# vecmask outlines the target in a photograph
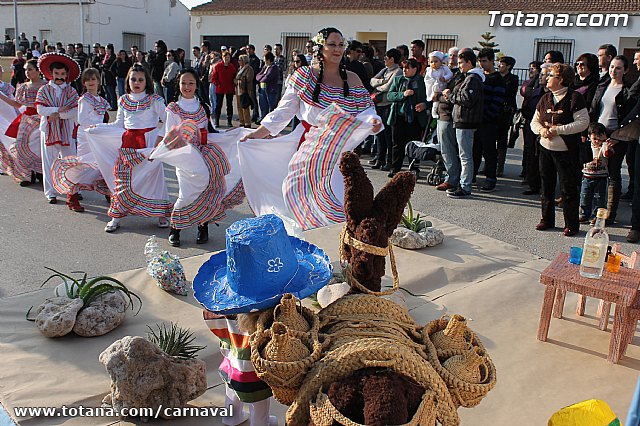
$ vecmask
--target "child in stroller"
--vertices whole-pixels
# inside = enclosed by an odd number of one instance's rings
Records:
[[[440,145],[437,139],[436,131],[437,120],[433,119],[425,130],[422,141],[411,141],[406,145],[405,152],[410,161],[409,170],[415,173],[416,179],[420,178],[420,161],[429,161],[433,163],[427,177],[427,182],[429,185],[436,186],[444,182],[446,171],[443,158],[440,151]]]

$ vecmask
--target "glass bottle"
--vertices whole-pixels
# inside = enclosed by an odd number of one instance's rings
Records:
[[[589,278],[601,278],[603,271],[607,249],[609,242],[609,237],[605,229],[605,220],[608,214],[607,209],[601,208],[597,210],[597,216],[595,224],[587,233],[584,244],[580,270],[580,275]]]
[[[160,251],[156,236],[152,235],[148,240],[146,244],[145,245],[144,252],[146,259],[147,264],[157,255],[161,252]]]

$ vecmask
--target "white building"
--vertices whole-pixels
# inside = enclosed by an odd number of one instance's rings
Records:
[[[159,39],[164,40],[170,49],[181,47],[190,53],[189,36],[189,11],[182,3],[176,0],[17,0],[18,32],[25,33],[30,43],[34,34],[38,41],[48,40],[49,44],[54,44],[59,41],[64,44],[82,42],[87,46],[97,42],[102,44],[113,43],[116,50],[123,49],[128,50],[132,45],[136,45],[142,50],[150,50],[154,48],[154,42]],[[13,38],[15,33],[13,0],[0,0],[0,29]]]
[[[638,0],[367,0],[334,0],[314,1],[292,0],[214,0],[191,10],[191,44],[195,45],[206,39],[212,40],[215,50],[222,45],[240,46],[249,42],[255,45],[259,55],[264,44],[282,43],[288,53],[294,48],[303,48],[305,42],[321,28],[331,26],[340,29],[347,38],[369,43],[385,49],[420,38],[427,44],[426,53],[433,50],[444,50],[453,45],[472,47],[477,46],[482,34],[491,31],[501,52],[517,59],[516,68],[527,68],[530,61],[541,60],[547,50],[558,50],[564,53],[566,63],[572,63],[581,53],[596,52],[598,47],[606,42],[615,45],[621,53],[632,59],[633,53],[640,48],[640,4]]]

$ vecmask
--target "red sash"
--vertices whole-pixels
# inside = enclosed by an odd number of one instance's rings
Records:
[[[147,147],[146,141],[145,134],[156,129],[155,126],[154,128],[138,129],[126,129],[122,137],[122,143],[121,148],[125,148],[142,149]]]
[[[31,116],[37,114],[37,109],[34,107],[27,107],[24,112],[18,115],[9,126],[6,131],[5,135],[12,138],[16,138],[18,133],[18,129],[23,116],[24,115]]]
[[[205,128],[200,128],[200,144],[203,145],[207,145],[208,141],[207,139],[208,137],[208,130]]]
[[[308,132],[312,126],[312,125],[307,122],[303,120],[299,123],[301,123],[305,130],[304,131],[300,138],[297,149],[299,149],[299,148],[305,139],[305,137]]]

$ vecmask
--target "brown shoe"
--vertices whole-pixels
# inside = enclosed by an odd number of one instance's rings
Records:
[[[632,229],[631,229],[628,234],[626,238],[626,240],[630,243],[637,243],[640,239],[640,231]]]
[[[436,186],[436,189],[440,191],[445,191],[449,189],[455,189],[455,186],[452,185],[447,182],[444,182]]]
[[[80,205],[78,197],[78,194],[68,194],[67,202],[66,203],[69,209],[75,212],[83,212],[85,211],[84,207]]]
[[[540,231],[548,229],[553,228],[553,226],[550,226],[545,223],[544,220],[541,220],[535,227],[536,230]]]

